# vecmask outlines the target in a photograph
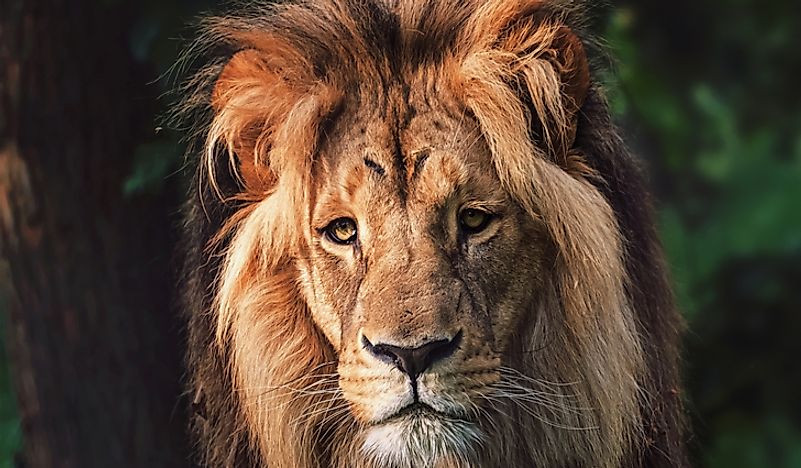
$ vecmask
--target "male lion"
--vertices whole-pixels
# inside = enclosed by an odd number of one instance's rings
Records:
[[[186,216],[186,306],[189,322],[189,367],[200,462],[208,466],[329,467],[685,467],[677,362],[678,318],[673,306],[637,162],[628,155],[590,73],[585,50],[564,9],[540,0],[310,0],[273,6],[258,5],[245,14],[208,20],[193,51],[217,57],[192,80],[185,109],[193,110],[203,150]]]

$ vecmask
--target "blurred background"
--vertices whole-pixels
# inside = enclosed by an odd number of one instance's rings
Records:
[[[181,134],[158,123],[171,102],[166,93],[176,85],[172,65],[192,32],[188,27],[200,13],[219,7],[207,1],[171,0],[124,1],[3,0],[0,5],[0,332],[0,467],[50,466],[185,466],[187,452],[183,430],[185,396],[179,399],[181,324],[174,295],[176,235],[184,184]],[[791,0],[611,1],[592,10],[590,25],[614,63],[603,75],[611,105],[631,144],[646,162],[658,204],[658,219],[679,303],[687,321],[684,375],[693,434],[690,445],[695,466],[712,468],[801,467],[801,126],[801,15]]]

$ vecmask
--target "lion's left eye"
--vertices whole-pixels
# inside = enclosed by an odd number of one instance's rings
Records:
[[[330,223],[324,230],[327,237],[333,242],[341,244],[351,244],[356,240],[357,234],[357,228],[356,223],[353,219],[347,218],[338,218]]]
[[[468,233],[473,234],[477,233],[486,228],[492,218],[491,214],[482,210],[471,208],[463,209],[459,214],[459,224],[462,229]]]

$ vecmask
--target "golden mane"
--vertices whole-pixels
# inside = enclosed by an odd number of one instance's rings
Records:
[[[206,232],[195,236],[215,262],[187,266],[203,272],[190,287],[190,335],[190,350],[191,386],[204,411],[196,428],[201,438],[203,462],[216,467],[267,460],[269,467],[371,467],[380,465],[358,453],[359,443],[352,435],[356,421],[348,415],[336,381],[336,355],[312,320],[293,259],[303,257],[311,189],[309,176],[321,138],[349,94],[385,94],[387,82],[404,82],[425,75],[454,95],[479,125],[503,187],[533,216],[543,220],[558,254],[531,332],[516,345],[522,354],[509,357],[523,375],[536,375],[555,384],[553,389],[583,411],[555,410],[549,423],[521,410],[494,424],[485,448],[508,466],[639,466],[654,447],[664,453],[665,466],[681,466],[679,403],[660,403],[664,384],[675,386],[675,319],[669,319],[662,343],[642,341],[654,334],[642,322],[629,251],[633,246],[609,192],[615,175],[581,144],[582,110],[588,92],[593,97],[585,53],[563,10],[541,0],[341,1],[324,0],[254,6],[250,13],[207,20],[196,51],[224,47],[232,52],[197,75],[189,102],[206,106],[210,118],[202,128],[204,154],[196,182],[202,205],[218,206],[205,214]],[[666,370],[652,371],[653,349],[666,359]],[[515,444],[524,444],[531,460],[514,460]],[[529,350],[546,348],[552,359],[535,359]],[[672,314],[667,291],[658,293],[666,314]],[[472,466],[469,457],[452,466]],[[654,288],[668,290],[657,278]],[[199,294],[205,281],[211,292]]]

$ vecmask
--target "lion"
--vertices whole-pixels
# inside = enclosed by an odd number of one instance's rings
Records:
[[[251,5],[243,12],[205,20],[200,38],[189,52],[206,63],[188,83],[182,112],[195,124],[197,163],[186,211],[184,307],[188,318],[188,374],[198,458],[203,466],[259,466],[275,468],[686,467],[684,424],[678,369],[681,322],[673,302],[640,168],[619,137],[589,63],[586,43],[573,8],[544,0],[311,0]]]

